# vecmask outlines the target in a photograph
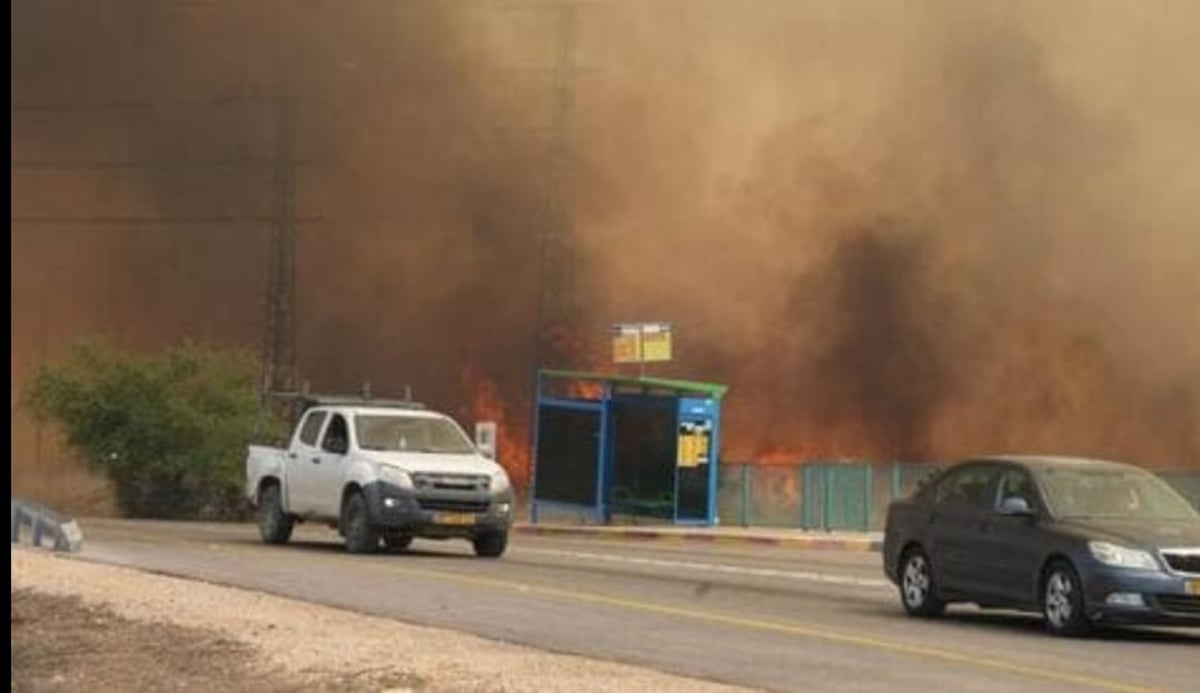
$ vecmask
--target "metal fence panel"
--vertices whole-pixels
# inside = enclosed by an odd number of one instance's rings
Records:
[[[827,483],[826,529],[833,531],[868,531],[871,521],[872,469],[870,464],[853,463],[826,465]]]
[[[872,504],[872,465],[864,463],[832,463],[828,464],[808,464],[803,466],[803,487],[802,528],[807,529],[816,529],[832,531],[865,531],[871,527]]]
[[[740,463],[722,464],[719,486],[719,505],[721,521],[723,525],[794,527],[817,531],[878,531],[884,528],[887,506],[895,499],[910,496],[944,467],[937,464],[920,462],[848,463],[811,462],[802,464],[782,466],[763,466]],[[1200,510],[1200,471],[1170,471],[1159,474]]]
[[[795,528],[799,522],[801,510],[800,467],[790,466],[751,466],[752,473],[747,475],[749,507],[748,523],[755,526]]]
[[[870,515],[868,527],[871,531],[883,530],[887,509],[894,497],[895,471],[897,466],[893,464],[876,464],[869,465],[870,483]]]
[[[803,491],[801,528],[808,530],[825,529],[826,501],[826,478],[823,465],[807,464],[802,467]]]
[[[718,512],[719,524],[727,526],[750,526],[748,495],[749,487],[746,478],[753,470],[751,466],[741,463],[729,463],[723,462],[719,465],[718,494]]]

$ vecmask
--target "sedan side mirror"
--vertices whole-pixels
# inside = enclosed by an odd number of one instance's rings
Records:
[[[1033,511],[1026,499],[1018,496],[1011,496],[1003,499],[999,510],[1002,515],[1013,516],[1023,516],[1030,517],[1034,515]]]

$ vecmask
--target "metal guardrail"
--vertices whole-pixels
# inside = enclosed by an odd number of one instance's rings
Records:
[[[83,536],[78,523],[72,518],[36,503],[16,498],[11,498],[11,543],[16,544],[21,542],[23,526],[29,525],[32,545],[36,547],[42,547],[44,538],[49,537],[53,539],[52,549],[56,551],[77,552],[82,548]]]

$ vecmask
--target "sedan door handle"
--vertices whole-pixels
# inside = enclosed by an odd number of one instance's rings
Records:
[[[298,456],[296,452],[289,452],[288,455],[289,458],[295,460],[293,459],[297,459]]]
[[[320,464],[320,460],[321,461],[319,457],[314,457],[310,460],[315,464]]]

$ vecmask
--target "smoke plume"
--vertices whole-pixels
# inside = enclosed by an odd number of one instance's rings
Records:
[[[106,3],[22,2],[13,5],[13,377],[83,333],[104,329],[147,347],[188,336],[258,346],[280,132],[280,97],[296,103],[297,347],[300,370],[318,389],[346,389],[370,379],[377,393],[410,383],[422,398],[469,421],[484,401],[505,409],[511,460],[526,434],[539,274],[539,234],[548,222],[550,144],[564,133],[572,155],[563,195],[572,203],[580,334],[571,366],[602,365],[606,324],[621,320],[668,320],[676,324],[677,361],[653,372],[727,383],[726,457],[941,457],[995,450],[1096,454],[1162,467],[1200,466],[1200,141],[1200,74],[1200,10],[1189,2],[845,3],[613,2],[576,8],[571,128],[556,134],[552,111],[560,26],[554,6],[460,2],[114,0]]]

